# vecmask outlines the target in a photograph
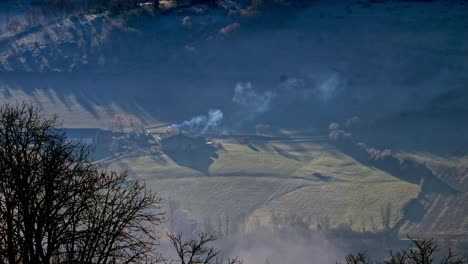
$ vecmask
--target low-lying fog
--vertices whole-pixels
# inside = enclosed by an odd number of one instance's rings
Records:
[[[328,132],[328,125],[335,121],[343,125],[354,116],[366,124],[352,131],[355,137],[374,147],[463,157],[467,153],[468,87],[468,5],[456,2],[382,1],[313,1],[308,7],[280,12],[266,12],[254,17],[230,16],[221,7],[210,7],[197,14],[189,10],[175,11],[156,16],[145,15],[124,17],[105,16],[96,18],[79,14],[70,17],[52,17],[49,13],[37,20],[28,19],[24,9],[8,9],[8,3],[0,6],[0,102],[33,101],[50,113],[58,113],[67,128],[93,128],[112,129],[114,115],[124,113],[135,116],[147,127],[161,125],[194,133],[228,135],[254,132],[257,124],[267,124],[274,131],[295,131],[299,134],[314,129]],[[302,234],[301,229],[291,227],[291,232],[272,233],[263,229],[247,232],[236,231],[216,242],[231,255],[239,255],[247,263],[333,263],[353,248],[354,239],[343,239],[335,233],[332,239],[321,232]],[[371,245],[375,238],[370,235],[359,242],[379,255],[385,252],[383,244]],[[16,33],[11,33],[6,16],[18,19],[22,24]],[[371,163],[371,169],[383,169]],[[460,228],[466,234],[466,224]]]

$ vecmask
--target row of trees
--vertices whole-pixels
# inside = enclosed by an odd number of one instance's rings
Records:
[[[210,245],[215,239],[211,234],[203,233],[195,238],[186,240],[179,234],[168,234],[168,239],[175,252],[174,257],[167,259],[158,253],[159,237],[158,226],[163,222],[162,199],[140,182],[129,180],[126,173],[99,171],[90,160],[91,149],[80,142],[67,140],[57,121],[57,117],[48,118],[34,106],[24,104],[15,106],[7,105],[0,107],[0,263],[20,263],[24,264],[49,263],[143,263],[222,264],[240,264],[240,259],[219,259],[219,251]],[[415,240],[412,247],[404,251],[390,252],[388,258],[382,263],[391,264],[429,264],[438,261],[443,264],[461,264],[468,263],[468,257],[460,256],[449,250],[447,255],[437,258],[438,246],[431,240]],[[372,263],[367,254],[363,252],[346,256],[346,264]],[[389,219],[391,208],[382,208],[383,219]]]
[[[157,249],[159,238],[157,227],[162,221],[164,215],[161,209],[162,199],[140,182],[129,180],[126,173],[99,171],[90,160],[91,149],[80,142],[67,140],[57,121],[57,117],[47,118],[34,106],[24,104],[17,106],[6,105],[0,108],[0,263],[35,263],[153,263],[167,261],[159,254]],[[219,252],[207,244],[215,239],[205,234],[194,240],[184,241],[181,235],[168,235],[180,258],[176,260],[180,263],[194,264],[199,263],[222,263],[222,259],[217,259]],[[237,260],[228,260],[227,263],[241,263]]]
[[[345,264],[370,264],[374,263],[393,264],[430,264],[434,263],[447,264],[468,264],[468,256],[464,255],[459,255],[449,248],[447,254],[437,254],[439,251],[439,246],[431,239],[415,239],[407,237],[413,243],[409,248],[399,251],[394,251],[390,250],[387,257],[381,262],[373,262],[366,252],[349,253],[345,258]],[[336,263],[340,264],[340,262]]]

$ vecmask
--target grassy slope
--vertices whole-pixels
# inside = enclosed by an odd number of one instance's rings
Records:
[[[408,221],[401,227],[401,233],[414,232],[429,232],[432,236],[457,235],[467,236],[468,232],[468,209],[466,201],[468,201],[468,157],[466,154],[457,156],[443,155],[437,155],[424,152],[411,152],[403,155],[414,158],[423,162],[442,180],[458,191],[457,193],[448,195],[434,194],[419,198],[426,212],[424,216],[418,224]]]
[[[217,152],[219,156],[209,167],[207,173],[180,166],[167,156],[155,157],[146,155],[128,158],[111,165],[111,168],[129,169],[131,173],[146,181],[152,188],[164,197],[171,197],[180,201],[183,208],[190,209],[195,218],[200,221],[207,215],[216,216],[228,213],[231,219],[244,219],[247,223],[258,222],[268,225],[271,213],[287,215],[294,211],[298,216],[311,219],[311,225],[315,226],[317,219],[329,216],[332,225],[347,224],[351,221],[353,229],[371,228],[371,218],[380,229],[380,207],[390,202],[393,207],[393,224],[401,217],[400,208],[409,200],[417,196],[420,187],[399,180],[381,171],[367,167],[342,154],[321,137],[305,137],[307,138],[276,140],[256,139],[251,141],[249,145],[239,143],[232,139],[218,139],[225,149]]]
[[[145,179],[164,195],[180,198],[184,207],[190,208],[199,216],[207,212],[214,213],[224,212],[227,207],[234,214],[250,214],[262,217],[266,223],[270,210],[286,213],[292,209],[303,215],[313,215],[315,219],[321,215],[329,215],[335,223],[348,221],[349,214],[358,227],[372,216],[378,219],[380,205],[389,200],[396,204],[395,208],[418,192],[418,187],[401,182],[382,172],[362,166],[323,142],[277,142],[273,143],[253,142],[258,151],[235,142],[223,142],[227,152],[219,152],[219,158],[208,168],[209,178],[202,172],[178,165],[167,157],[142,156],[125,160],[115,166],[129,169],[140,177]],[[392,40],[378,41],[419,55],[415,69],[422,70],[421,65],[434,65],[438,69],[451,65],[461,65],[459,72],[463,73],[464,65],[454,58],[462,58],[466,52],[464,39],[457,38],[463,30],[463,22],[452,17],[463,17],[448,12],[449,21],[444,21],[444,11],[436,10],[441,17],[436,19],[428,12],[418,12],[423,19],[419,19],[411,9],[393,10],[389,7],[381,6],[396,14],[397,19],[388,22],[399,34],[384,34]],[[80,99],[76,92],[54,94],[55,90],[35,85],[34,90],[26,91],[19,87],[3,87],[2,102],[36,101],[49,112],[60,113],[66,126],[87,127],[109,127],[114,114],[124,112],[121,106],[112,102],[93,101],[89,98]],[[442,219],[454,219],[445,208],[459,208],[462,212],[461,224],[455,224],[457,231],[468,229],[468,218],[463,215],[466,205],[465,200],[447,200],[435,198],[435,202],[427,205],[429,211],[439,215],[426,219],[428,229],[433,227],[432,223],[452,223]],[[41,32],[32,32],[4,47],[4,55],[20,60],[24,57],[16,55],[20,42],[30,46],[38,41],[39,47],[51,40],[44,39]],[[73,25],[66,21],[61,27],[52,26],[47,30],[55,46],[70,41],[68,33],[59,28],[73,30]],[[440,82],[445,86],[457,86],[466,81],[462,74],[455,78],[430,79],[431,84]],[[413,79],[408,77],[427,76],[431,74],[408,71],[414,73],[395,85],[427,85],[418,78]],[[466,164],[466,160],[447,159],[438,164],[454,163],[453,167],[460,168],[460,175],[468,175],[458,164]],[[455,184],[466,184],[466,178],[452,180],[449,173],[441,172],[442,178]],[[336,181],[322,182],[313,175],[315,171]],[[380,68],[381,57],[373,63],[366,63],[369,67]],[[416,133],[410,140],[419,142],[420,134]],[[331,19],[331,24],[342,23],[342,19]],[[426,130],[425,137],[432,138],[432,130]],[[93,26],[89,25],[90,31],[84,31],[84,36],[92,32]],[[79,86],[86,87],[91,82],[83,82]],[[457,12],[463,15],[464,9],[460,8]],[[379,46],[378,52],[388,46]],[[41,53],[48,60],[55,60]],[[89,42],[97,40],[89,36]],[[385,73],[393,68],[384,68]],[[327,46],[335,47],[326,41]],[[443,130],[449,130],[442,124]],[[436,165],[439,169],[445,166]]]
[[[75,95],[70,94],[60,98],[53,90],[37,90],[30,94],[16,87],[2,87],[0,83],[0,101],[3,103],[9,103],[14,104],[18,102],[32,102],[38,105],[45,110],[46,113],[59,113],[65,127],[75,127],[79,128],[86,127],[95,127],[108,129],[112,127],[112,121],[115,114],[122,113],[125,112],[115,105],[106,105],[106,106],[90,103],[93,109],[93,113],[83,106],[77,99]]]
[[[400,234],[412,233],[424,233],[430,236],[461,235],[467,236],[468,232],[468,207],[466,202],[468,198],[468,161],[466,132],[467,132],[465,112],[449,111],[440,109],[426,112],[410,112],[403,116],[396,116],[380,120],[367,127],[356,129],[355,137],[376,148],[388,148],[404,157],[417,160],[431,169],[434,175],[458,192],[448,194],[434,193],[419,196],[418,200],[424,211],[419,221],[405,221],[400,230]]]

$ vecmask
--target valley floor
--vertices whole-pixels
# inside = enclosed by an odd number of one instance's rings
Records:
[[[382,229],[381,209],[391,207],[391,226],[395,225],[402,217],[402,208],[411,200],[417,197],[420,190],[419,186],[403,181],[375,168],[366,166],[345,155],[328,142],[328,138],[322,135],[279,138],[259,137],[215,137],[212,141],[221,146],[215,153],[179,153],[175,155],[162,155],[145,154],[126,157],[110,164],[108,169],[127,170],[137,179],[142,180],[166,199],[170,198],[179,202],[181,208],[189,210],[191,215],[199,224],[206,220],[206,216],[212,216],[212,222],[229,217],[232,223],[247,231],[259,225],[273,227],[273,224],[287,224],[298,217],[312,229],[316,229],[318,225],[329,225],[330,228],[349,227],[357,231],[376,231]],[[281,223],[275,223],[275,219],[283,219]]]

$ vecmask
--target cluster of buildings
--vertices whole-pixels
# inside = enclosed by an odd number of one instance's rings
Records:
[[[128,131],[118,132],[110,130],[105,130],[97,128],[66,128],[65,132],[69,140],[78,141],[88,145],[92,145],[97,149],[107,148],[112,153],[120,153],[141,148],[144,149],[151,148],[152,151],[169,153],[170,152],[183,152],[188,153],[212,144],[212,142],[197,134],[184,132],[178,129],[173,129],[162,132],[156,132],[146,131],[142,132]]]

